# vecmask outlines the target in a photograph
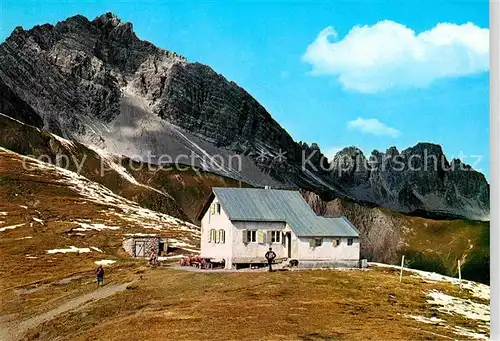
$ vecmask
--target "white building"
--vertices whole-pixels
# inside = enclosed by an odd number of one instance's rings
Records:
[[[299,267],[359,267],[360,246],[359,241],[359,231],[345,217],[327,218],[317,216],[298,191],[267,189],[233,188],[213,188],[212,193],[199,215],[201,222],[201,256],[216,261],[225,260],[226,268],[230,269],[242,265],[265,262],[265,254],[270,246],[277,255],[276,262],[294,259],[299,261]]]

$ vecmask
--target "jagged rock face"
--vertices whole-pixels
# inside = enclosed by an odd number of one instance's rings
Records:
[[[459,215],[474,219],[487,219],[489,215],[489,186],[483,174],[475,171],[469,166],[462,163],[458,160],[448,161],[439,145],[428,143],[420,143],[415,146],[404,150],[400,154],[395,147],[391,147],[384,154],[374,150],[368,161],[359,149],[347,148],[339,152],[336,156],[332,176],[338,178],[346,185],[345,190],[354,197],[402,212],[426,211],[441,215]]]
[[[6,114],[19,120],[87,144],[92,144],[113,153],[142,158],[147,154],[176,156],[196,154],[194,165],[259,186],[267,185],[304,188],[320,194],[327,199],[342,197],[368,201],[407,212],[420,209],[443,210],[454,214],[475,217],[482,215],[487,204],[487,185],[481,175],[470,172],[451,174],[440,172],[429,174],[417,174],[376,171],[359,167],[367,161],[360,149],[350,148],[340,154],[361,161],[352,167],[330,165],[316,144],[296,143],[259,103],[243,89],[205,65],[190,62],[175,53],[160,49],[136,36],[131,23],[125,23],[112,14],[107,13],[91,21],[79,15],[53,25],[45,24],[26,31],[18,27],[0,47],[0,109]],[[243,168],[237,170],[226,160],[234,154],[241,155]],[[436,207],[433,200],[425,203],[419,195],[435,195],[440,199]],[[222,167],[214,167],[214,155],[221,155],[226,161]],[[282,152],[285,158],[276,158]],[[207,156],[210,162],[200,159]]]

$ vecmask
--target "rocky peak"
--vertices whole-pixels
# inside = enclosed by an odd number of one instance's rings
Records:
[[[392,146],[388,148],[386,152],[387,155],[395,156],[399,154],[398,149],[394,146]]]
[[[419,143],[418,143],[414,146],[406,149],[401,152],[401,154],[408,155],[417,155],[422,156],[422,157],[427,155],[430,156],[443,157],[444,153],[441,146],[437,144],[425,142],[421,142]]]
[[[111,12],[107,12],[95,18],[95,19],[91,22],[102,29],[106,29],[111,30],[116,27],[122,24],[122,22],[120,18],[115,14]]]

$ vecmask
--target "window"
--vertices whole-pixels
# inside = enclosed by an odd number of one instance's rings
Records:
[[[210,214],[212,215],[216,214],[220,214],[221,208],[220,204],[215,202],[210,205]]]
[[[270,231],[270,235],[271,243],[280,243],[281,239],[281,231]]]
[[[318,247],[322,245],[323,241],[323,239],[321,238],[311,238],[309,242],[310,243],[310,247]]]
[[[249,242],[256,242],[257,240],[257,231],[255,230],[247,230],[246,233],[247,236],[246,241]]]
[[[333,241],[333,246],[335,247],[339,246],[341,242],[340,238],[334,238]]]
[[[225,243],[225,230],[221,229],[219,231],[219,243]]]
[[[349,246],[353,245],[353,238],[348,238],[347,241],[347,245]]]
[[[209,243],[214,243],[216,242],[216,238],[217,234],[215,229],[211,229],[209,233]]]

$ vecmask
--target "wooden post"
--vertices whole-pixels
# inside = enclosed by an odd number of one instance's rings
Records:
[[[403,254],[401,264],[400,279],[400,284],[402,281],[403,270],[404,264],[404,260],[405,256]]]
[[[461,262],[462,261],[458,260],[458,269],[459,283],[459,287],[461,290]]]

